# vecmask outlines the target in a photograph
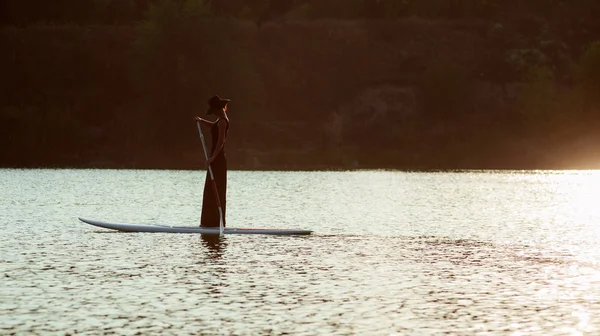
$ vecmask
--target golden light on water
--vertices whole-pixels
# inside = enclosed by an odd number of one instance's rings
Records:
[[[3,176],[5,194],[11,195],[1,214],[16,224],[7,226],[0,250],[12,262],[0,264],[7,285],[0,287],[0,294],[13,299],[14,330],[46,332],[47,324],[30,325],[30,315],[52,322],[61,330],[93,331],[100,323],[112,323],[114,330],[124,330],[130,326],[167,332],[176,327],[189,334],[189,316],[211,316],[207,325],[232,334],[247,329],[255,334],[270,330],[273,320],[294,315],[293,324],[330,333],[381,335],[394,334],[430,334],[433,330],[444,333],[489,335],[598,335],[600,330],[600,171],[358,172],[231,172],[231,222],[254,226],[267,224],[317,228],[317,233],[309,239],[279,239],[273,237],[229,237],[218,248],[204,243],[199,237],[101,233],[89,228],[68,224],[73,212],[91,212],[101,218],[118,215],[119,222],[140,220],[140,213],[156,222],[181,222],[190,217],[195,223],[199,209],[188,200],[196,198],[198,188],[182,188],[182,185],[197,186],[197,173],[179,171],[12,171]],[[106,315],[87,323],[88,312],[105,300]],[[61,315],[49,311],[47,317],[32,302],[52,302]],[[61,185],[83,198],[40,187],[40,181],[48,181],[47,186]],[[133,315],[135,325],[123,317],[140,307],[140,302],[160,302],[143,306],[145,316]],[[170,308],[170,324],[163,330],[154,323]],[[106,287],[99,290],[89,279],[105,279]],[[148,192],[148,185],[160,186],[162,197]],[[132,291],[143,281],[146,291]],[[55,283],[69,283],[69,291]],[[214,311],[225,311],[226,315],[213,315]]]
[[[558,235],[557,241],[569,239],[572,246],[578,249],[577,254],[581,256],[587,256],[591,260],[600,253],[600,208],[600,171],[567,171],[549,178],[552,182],[556,208],[547,210],[555,215],[555,220],[547,223],[562,226],[564,230],[553,230],[554,234]]]
[[[553,241],[568,241],[572,249],[565,252],[574,263],[569,266],[566,273],[558,276],[557,281],[552,285],[556,290],[572,287],[574,292],[585,293],[593,293],[595,288],[600,282],[600,273],[596,272],[597,257],[600,253],[600,203],[600,171],[565,171],[561,172],[553,172],[547,175],[537,175],[546,180],[546,183],[541,183],[540,188],[544,188],[550,198],[554,198],[555,209],[550,208],[546,211],[554,216],[554,221],[547,221],[548,225],[562,226],[564,230],[548,230],[554,233]],[[598,303],[599,297],[579,297],[575,298],[582,304],[573,305],[571,315],[574,325],[563,330],[568,335],[583,335],[592,327],[593,321],[589,305],[594,305]],[[553,270],[548,276],[557,277]]]
[[[600,217],[600,171],[579,171],[577,172],[569,173],[568,178],[561,182],[558,186],[558,191],[563,198],[565,204],[569,210],[569,214],[572,216],[571,220],[574,224],[581,223],[588,223],[588,229],[600,230],[600,223],[590,223]]]

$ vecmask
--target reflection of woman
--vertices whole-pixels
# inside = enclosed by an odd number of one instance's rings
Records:
[[[223,99],[216,95],[208,100],[208,106],[207,114],[212,114],[217,116],[217,120],[213,122],[197,117],[195,119],[204,125],[210,127],[212,138],[212,144],[206,164],[211,167],[214,177],[216,190],[214,189],[209,172],[207,170],[203,195],[203,199],[202,212],[200,224],[201,227],[219,227],[220,217],[216,197],[217,194],[221,204],[223,219],[223,224],[225,227],[226,200],[227,164],[225,150],[225,144],[229,127],[229,120],[226,113],[229,99]]]
[[[207,256],[212,259],[217,259],[221,257],[224,251],[224,249],[227,245],[227,241],[218,235],[209,235],[201,234],[201,239],[204,246],[208,251],[209,253]]]

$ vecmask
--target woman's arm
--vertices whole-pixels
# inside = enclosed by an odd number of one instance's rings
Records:
[[[219,133],[216,148],[215,146],[215,151],[213,152],[211,157],[207,160],[207,165],[210,165],[214,160],[220,152],[224,146],[226,139],[226,133],[227,121],[225,120],[220,119],[217,125],[219,129]]]
[[[200,122],[205,125],[210,127],[211,126],[215,123],[208,120],[204,119],[200,117],[195,117],[195,120]]]

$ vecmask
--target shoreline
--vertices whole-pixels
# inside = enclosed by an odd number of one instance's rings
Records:
[[[499,172],[520,171],[524,172],[541,171],[600,171],[600,166],[595,166],[591,165],[587,166],[568,167],[548,166],[510,166],[498,167],[488,166],[454,167],[396,166],[389,165],[379,166],[344,166],[320,165],[317,164],[313,165],[290,165],[285,167],[274,165],[266,165],[259,168],[255,168],[240,166],[228,167],[228,171],[257,171],[292,172],[323,172],[378,171],[419,172],[472,172],[476,171],[487,172]],[[206,169],[200,166],[193,167],[189,166],[133,165],[99,165],[89,164],[87,165],[0,165],[0,169],[35,170],[53,169],[60,170],[161,170],[186,171],[205,171]]]

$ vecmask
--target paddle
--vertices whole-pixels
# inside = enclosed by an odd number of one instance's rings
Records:
[[[221,237],[223,234],[224,227],[223,224],[223,216],[222,209],[215,180],[214,179],[213,173],[210,165],[209,164],[208,169],[210,176],[217,204],[220,217],[220,232],[219,230]],[[205,159],[208,160],[208,154],[205,143],[203,134],[201,128],[200,122],[198,120],[197,122],[197,126],[199,133],[200,138],[202,143],[203,149],[205,155]]]

